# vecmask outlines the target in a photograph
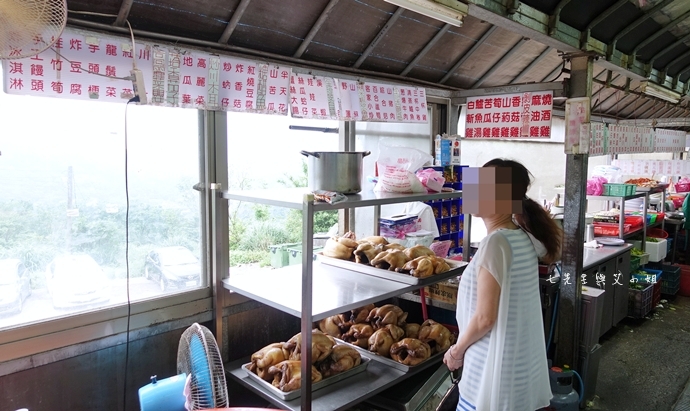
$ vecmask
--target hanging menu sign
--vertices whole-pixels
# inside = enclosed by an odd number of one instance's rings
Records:
[[[114,101],[126,101],[134,96],[131,80],[122,78],[129,77],[132,69],[132,59],[136,56],[136,63],[146,79],[153,79],[152,45],[140,43],[134,52],[128,40],[112,36],[100,36],[65,29],[62,36],[52,47],[33,57],[17,60],[9,60],[3,63],[4,91],[9,94],[26,94],[38,96],[53,97],[87,100]]]
[[[589,123],[590,132],[589,155],[592,156],[598,156],[606,154],[606,148],[605,146],[607,129],[604,123]]]
[[[288,92],[291,75],[291,69],[289,68],[272,65],[263,65],[261,78],[265,85],[265,98],[263,101],[264,105],[258,104],[260,110],[265,113],[272,114],[279,114],[286,115],[288,112],[288,106],[290,102]]]
[[[360,94],[361,104],[363,112],[362,116],[363,120],[370,121],[388,121],[395,122],[400,121],[397,115],[395,100],[396,100],[395,89],[394,85],[388,85],[376,83],[371,83],[365,82],[362,87]]]
[[[234,58],[220,57],[220,86],[219,97],[223,110],[234,111],[253,112],[257,111],[257,105],[259,69],[258,64],[252,61]]]
[[[551,123],[553,103],[553,94],[551,90],[543,92],[528,92],[517,94],[502,95],[479,97],[469,97],[467,100],[465,138],[551,138]]]
[[[663,129],[656,129],[655,143],[654,152],[678,152],[685,151],[686,144],[686,133],[682,131]]]
[[[207,109],[208,92],[206,83],[211,55],[207,53],[195,52],[187,52],[181,55],[180,78],[180,107],[186,108]]]
[[[339,120],[348,121],[353,121],[362,120],[362,108],[360,98],[359,99],[361,85],[356,81],[336,79],[336,88],[337,104],[336,113]]]
[[[332,93],[332,80],[324,77],[309,75],[292,73],[290,84],[290,97],[291,113],[293,117],[303,118],[330,119],[335,117],[335,113],[331,111],[331,107],[334,107]],[[330,86],[331,90],[327,90]]]
[[[409,87],[396,87],[400,97],[400,109],[396,111],[396,117],[404,122],[428,123],[428,114],[426,102],[425,88]]]

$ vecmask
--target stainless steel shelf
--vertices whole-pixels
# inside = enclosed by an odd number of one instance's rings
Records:
[[[435,193],[401,194],[382,192],[374,192],[370,190],[364,190],[359,194],[347,196],[347,201],[331,205],[327,203],[314,203],[314,211],[332,210],[401,203],[420,201],[428,201],[457,198],[461,198],[463,192],[459,191]],[[310,193],[309,188],[291,188],[289,189],[267,190],[243,190],[223,191],[222,197],[229,200],[243,201],[296,209],[303,209],[304,195]]]
[[[585,197],[589,200],[612,201],[625,201],[637,198],[645,197],[650,192],[638,192],[630,196],[600,196],[588,195]]]
[[[405,379],[433,365],[437,366],[441,363],[432,361],[423,363],[408,372],[398,370],[376,361],[371,361],[364,372],[351,376],[346,379],[312,392],[311,410],[325,410],[334,411],[345,410],[379,393]],[[241,367],[250,360],[244,359],[225,364],[226,373],[232,378],[249,388],[274,405],[287,410],[296,411],[301,410],[300,398],[288,401],[283,400],[274,396],[257,382],[249,378]]]
[[[313,263],[312,278],[313,283],[312,294],[312,322],[375,302],[400,295],[419,288],[419,285],[412,285],[372,276],[346,269],[321,263],[317,260]],[[251,272],[240,274],[231,274],[229,279],[223,279],[224,288],[246,296],[287,313],[301,318],[302,296],[302,265],[293,265],[274,270]],[[457,273],[449,272],[432,276],[436,283],[457,275]]]
[[[636,235],[642,234],[644,226],[639,228],[626,234],[624,234],[623,239],[627,239]],[[652,224],[646,226],[647,231],[648,229],[656,227],[662,225],[663,221],[659,221]]]

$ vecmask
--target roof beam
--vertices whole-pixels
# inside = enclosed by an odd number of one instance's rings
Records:
[[[690,11],[688,11],[671,22],[647,38],[635,47],[632,53],[633,56],[637,56],[637,53],[643,48],[650,43],[655,40],[660,36],[668,31],[686,19],[690,15]]]
[[[607,9],[593,20],[589,23],[582,33],[583,37],[582,42],[583,45],[587,43],[587,39],[591,36],[591,30],[616,11],[625,4],[630,2],[628,0],[618,0],[615,4]]]
[[[675,0],[664,0],[645,13],[632,23],[626,26],[627,27],[618,33],[617,33],[613,40],[610,44],[609,55],[615,49],[618,41],[648,19],[655,15],[656,13],[660,11],[665,7],[673,2]]]
[[[547,82],[547,78],[548,79],[554,74],[558,71],[562,71],[563,67],[563,63],[561,63],[546,76],[540,81],[543,82]],[[553,79],[548,81],[548,82],[553,81],[557,78],[555,78]]]
[[[606,111],[605,110],[604,114],[608,114],[612,112],[613,110],[618,108],[622,102],[632,96],[636,98],[640,97],[638,95],[632,92],[629,92],[623,97],[614,104]],[[617,117],[618,113],[616,113]]]
[[[654,104],[646,110],[641,113],[637,118],[646,118],[646,117],[649,113],[653,112],[658,109],[659,106],[662,106],[663,108],[663,104],[656,104],[660,102],[654,100]]]
[[[481,37],[452,67],[444,76],[439,82],[440,84],[444,84],[458,69],[483,43],[497,28],[497,25],[493,25],[488,29],[487,29]]]
[[[656,59],[662,55],[663,55],[670,51],[679,45],[684,43],[685,41],[690,40],[690,34],[687,34],[662,50],[658,52],[651,58],[649,63],[650,67],[650,72],[653,67],[653,66]]]
[[[452,26],[449,24],[445,24],[441,29],[425,46],[399,75],[406,76],[416,65],[434,46],[440,39]]]
[[[251,0],[241,0],[237,7],[233,13],[221,36],[218,41],[219,43],[223,44],[227,44],[232,34],[240,20]]]
[[[686,52],[677,57],[665,66],[663,70],[664,74],[666,74],[670,68],[670,67],[686,58],[690,56],[690,50]]]
[[[611,93],[608,97],[603,100],[600,101],[590,109],[592,110],[590,111],[594,112],[594,110],[598,107],[602,105],[609,100],[615,96],[621,90],[614,89],[613,93]]]
[[[560,20],[560,14],[562,10],[571,0],[561,0],[558,4],[554,12],[549,19],[549,24],[548,31],[549,35],[553,35],[555,32],[557,27]]]
[[[654,103],[655,101],[651,99],[648,99],[647,101],[643,103],[638,107],[631,112],[627,117],[628,118],[634,118],[635,114],[641,110],[642,109],[647,107],[650,103]],[[645,113],[650,110],[648,109],[646,109],[646,110],[642,112]]]
[[[619,78],[622,76],[619,74],[614,78],[609,81],[608,78],[606,82],[607,83],[602,84],[600,88],[595,92],[592,94],[592,98],[603,91],[604,90],[608,88],[611,88],[611,84]],[[615,92],[614,92],[606,98],[604,100],[600,101],[591,108],[592,111],[602,104],[615,95]]]
[[[381,29],[372,41],[367,47],[362,54],[358,59],[353,66],[355,68],[359,68],[370,54],[376,46],[385,35],[389,29],[393,26],[395,22],[400,16],[405,9],[399,7],[393,14],[386,23]]]
[[[513,45],[514,46],[500,58],[499,61],[492,65],[490,69],[483,74],[471,87],[473,89],[477,88],[490,76],[498,69],[520,49],[526,43],[528,39],[522,37]]]
[[[659,115],[657,115],[657,118],[662,118],[667,114],[670,112],[675,110],[677,108],[674,106],[669,107],[669,108]]]
[[[520,73],[511,80],[510,84],[515,84],[528,72],[538,64],[541,60],[547,56],[553,47],[547,46],[540,54],[537,58],[531,61],[529,65],[524,68]]]
[[[302,42],[293,56],[295,58],[301,58],[306,49],[313,39],[325,22],[327,20],[328,16],[339,0],[330,0],[309,32]]]
[[[646,114],[645,118],[655,118],[657,114],[661,112],[666,108],[667,108],[667,103],[665,102],[662,103],[664,104],[660,104],[658,108],[647,115]]]
[[[123,0],[116,19],[114,25],[119,27],[123,27],[128,17],[132,7],[134,0]]]

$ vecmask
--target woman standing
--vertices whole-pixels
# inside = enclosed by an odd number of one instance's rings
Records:
[[[541,206],[526,196],[531,180],[529,171],[521,164],[512,160],[493,159],[480,168],[466,169],[463,173],[463,205],[465,212],[482,219],[487,229],[487,236],[481,241],[476,254],[464,272],[459,287],[456,317],[460,333],[457,342],[445,353],[444,362],[451,371],[463,367],[462,377],[459,386],[460,397],[457,410],[468,411],[530,411],[549,406],[552,395],[550,390],[538,280],[538,259],[548,263],[559,260],[562,233],[560,229]]]

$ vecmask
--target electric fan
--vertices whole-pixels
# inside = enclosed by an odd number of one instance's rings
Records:
[[[198,410],[228,407],[228,396],[223,364],[221,356],[213,334],[204,326],[195,323],[182,333],[178,347],[177,366],[178,375],[184,373],[191,376],[190,388],[191,392],[191,405],[190,410]]]
[[[59,39],[66,24],[67,16],[67,9],[66,0],[0,0],[0,59],[20,59],[33,56],[49,48]]]

